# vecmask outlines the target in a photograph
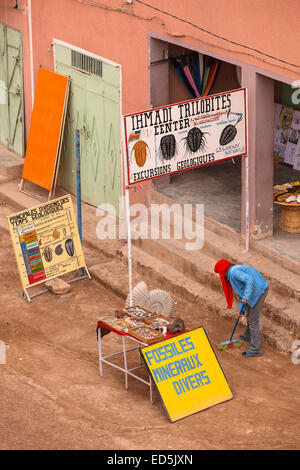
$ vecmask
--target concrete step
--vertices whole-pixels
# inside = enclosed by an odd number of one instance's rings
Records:
[[[6,201],[8,200],[2,200],[1,194],[0,196],[0,227],[7,232],[9,232],[9,227],[7,219],[7,217],[16,212],[15,208],[12,208],[10,204]]]
[[[271,319],[265,316],[265,311],[263,307],[260,323],[261,336],[264,341],[271,346],[283,352],[288,353],[292,353],[293,349],[293,342],[298,338],[296,336],[282,326],[276,324],[275,326]]]
[[[221,291],[222,288],[218,277],[214,272],[214,266],[216,261],[216,257],[209,256],[204,250],[195,251],[185,250],[185,240],[163,239],[144,239],[140,238],[132,241],[134,245],[178,270],[184,274],[199,282],[209,285],[212,288]]]
[[[120,251],[118,257],[99,263],[93,265],[89,265],[89,271],[93,278],[122,299],[120,307],[123,307],[129,292],[129,281],[127,256],[126,259]],[[141,280],[145,282],[149,290],[161,288],[171,295],[174,305],[171,316],[175,317],[179,316],[183,318],[189,328],[198,327],[200,326],[199,322],[200,316],[198,313],[198,304],[195,308],[195,303],[191,303],[187,300],[180,297],[179,292],[170,291],[169,287],[161,284],[154,276],[148,277],[134,269],[133,272],[133,287],[137,285]]]
[[[276,260],[269,254],[269,249],[265,255],[263,250],[258,251],[252,248],[246,253],[239,241],[233,236],[232,238],[230,229],[226,231],[223,225],[222,230],[213,231],[207,227],[206,219],[205,217],[204,236],[204,241],[203,248],[198,251],[191,251],[194,260],[198,253],[209,256],[215,261],[218,259],[225,258],[235,264],[249,264],[256,267],[272,284],[272,288],[280,294],[289,298],[294,298],[300,301],[300,285],[299,281],[300,263],[291,263],[284,257],[279,256]],[[155,196],[155,202],[160,203],[171,204],[176,202],[158,193]],[[180,249],[178,246],[179,253],[183,253],[184,247],[183,243]],[[218,222],[215,227],[220,227]],[[193,216],[193,221],[197,218]],[[282,258],[286,260],[281,262]]]
[[[274,293],[275,292],[270,291],[264,303],[263,309],[265,317],[267,317],[275,323],[280,326],[284,328],[297,338],[300,338],[300,322],[299,307],[299,303],[290,299],[285,298]]]
[[[160,245],[156,258],[152,256],[156,251],[146,253],[133,247],[135,268],[134,273],[134,285],[146,276],[149,283],[156,287],[160,286],[165,290],[172,292],[174,298],[181,302],[180,307],[188,309],[189,303],[197,306],[192,312],[200,310],[214,315],[232,319],[233,311],[237,310],[236,303],[232,312],[225,308],[224,296],[220,289],[220,283],[214,284],[214,278],[213,267],[216,259],[209,251],[189,252],[183,253],[181,241],[176,242],[173,250],[173,241],[163,240],[169,247],[168,251]],[[270,262],[264,257],[256,258],[255,252],[249,260],[249,264],[257,266],[258,263],[267,265],[274,278],[272,284],[279,289],[273,288],[264,307],[264,320],[266,326],[264,336],[268,343],[282,350],[288,350],[294,332],[298,331],[298,323],[294,323],[298,312],[290,302],[290,293],[294,292],[294,299],[300,300],[297,296],[298,277],[274,263]],[[110,240],[97,240],[96,235],[96,227],[98,220],[95,216],[95,209],[90,206],[83,204],[83,227],[84,243],[90,244],[110,258],[111,262],[92,267],[92,274],[106,285],[126,298],[128,291],[128,270],[126,264],[127,250],[126,241]],[[19,192],[16,182],[9,182],[0,185],[0,197],[6,204],[0,206],[0,225],[7,230],[8,226],[6,216],[24,209],[39,204],[38,200]],[[220,250],[225,239],[210,231],[211,245],[215,240]],[[117,251],[123,264],[120,268],[120,263],[113,264]],[[231,261],[239,260],[235,253],[234,257],[228,257]],[[235,245],[231,244],[230,248],[233,254]],[[274,265],[277,269],[276,273],[272,270]],[[286,301],[284,304],[284,294],[286,294]]]
[[[267,278],[271,280],[273,290],[279,294],[289,298],[300,300],[300,286],[299,279],[300,265],[297,274],[277,264],[267,257],[252,250],[248,253],[243,253],[242,247],[231,241],[205,228],[205,238],[204,249],[197,251],[185,252],[184,245],[178,246],[176,256],[179,266],[183,261],[178,259],[184,252],[184,258],[188,257],[189,261],[184,261],[185,265],[185,269],[193,269],[197,280],[204,282],[209,278],[214,282],[215,277],[211,275],[216,259],[222,258],[226,258],[235,263],[241,263],[250,264],[256,267]],[[110,256],[114,256],[114,253],[120,244],[119,240],[98,240],[96,236],[96,227],[98,220],[95,214],[95,208],[83,203],[83,234],[84,240],[105,253],[109,252]],[[40,201],[19,191],[17,182],[10,182],[0,185],[0,199],[13,209],[6,215],[40,204]],[[172,246],[171,240],[161,240],[165,242],[164,249],[171,251],[167,248]],[[191,264],[190,260],[195,261],[199,253],[203,257],[199,262]],[[158,255],[163,257],[163,251],[161,248]],[[204,266],[207,272],[203,278]],[[61,195],[59,188],[56,197]],[[76,202],[74,198],[74,207],[76,207]],[[209,257],[213,260],[209,263]],[[203,270],[199,269],[203,264]],[[168,256],[164,258],[168,261]]]
[[[236,264],[248,264],[253,266],[261,272],[266,279],[270,280],[273,289],[283,296],[296,299],[300,302],[300,285],[299,281],[300,263],[298,272],[290,271],[288,268],[281,266],[268,257],[251,249],[247,253],[235,246],[227,240],[216,236],[212,238],[212,234],[205,233],[205,238],[207,240],[204,245],[204,251],[216,260],[217,259],[225,258]]]
[[[9,179],[20,178],[23,171],[24,159],[14,153],[10,151],[4,146],[0,145],[0,175],[5,177]]]
[[[215,260],[202,252],[197,252],[187,251],[183,249],[183,241],[179,240],[151,240],[139,239],[134,242],[136,246],[152,256],[172,267],[191,279],[216,291],[223,295],[223,291],[219,276],[214,273],[214,268]],[[300,306],[298,300],[294,298],[290,298],[281,295],[282,289],[277,290],[277,283],[271,278],[271,282],[268,296],[265,302],[265,315],[295,334],[300,334],[300,317],[298,313]]]
[[[208,230],[212,231],[217,234],[224,238],[227,238],[239,244],[242,243],[241,235],[234,230],[227,226],[206,216],[205,217],[205,226]],[[172,199],[157,191],[153,190],[152,193],[152,203],[159,204],[166,204],[170,205],[175,204],[179,204],[183,206],[180,202],[176,200],[176,201]],[[195,209],[192,212],[193,221],[197,221],[197,215]]]
[[[224,317],[229,316],[225,305],[224,298],[220,293],[203,284],[189,278],[173,267],[165,262],[146,253],[133,245],[132,250],[134,271],[149,279],[156,281],[163,289],[167,290],[174,295],[183,298],[185,301],[199,304],[201,308],[206,309],[208,313],[215,313],[222,310]],[[120,259],[127,265],[127,247],[123,247],[117,254]]]
[[[97,264],[90,266],[89,269],[90,274],[95,278],[106,288],[117,294],[120,298],[126,299],[129,291],[128,270],[126,266],[121,262],[117,260],[110,260],[105,263]],[[141,277],[136,271],[133,276],[133,286],[142,281]]]
[[[240,234],[229,227],[217,221],[205,216],[205,241],[203,249],[205,251],[216,256],[221,257],[222,253],[233,258],[240,259],[247,256],[244,250],[244,243]],[[264,245],[258,240],[251,241],[248,257],[257,256],[268,260],[294,274],[299,275],[300,269],[300,263]],[[180,204],[183,208],[183,204],[168,197],[154,190],[152,192],[152,201],[157,204],[168,204],[166,205]],[[196,211],[192,210],[192,220],[196,222]]]
[[[221,288],[219,279],[214,272],[215,260],[202,251],[190,251],[184,249],[184,240],[168,240],[156,239],[158,240],[144,239],[141,238],[133,241],[134,245],[156,258],[171,266],[187,276],[203,284],[209,285],[212,288],[221,291]]]
[[[224,294],[214,289],[208,285],[204,285],[192,279],[165,262],[165,261],[155,257],[134,246],[132,250],[134,271],[136,271],[144,277],[150,278],[161,284],[164,288],[174,295],[180,296],[187,301],[198,305],[201,311],[213,316],[234,320],[234,316],[237,309],[237,302],[235,298],[232,310],[228,310],[225,304]],[[284,315],[285,321],[282,321],[282,316],[281,312],[274,310],[274,306],[270,301],[270,297],[274,303],[275,299],[270,296],[269,301],[265,303],[262,310],[261,327],[262,338],[270,345],[275,347],[284,352],[291,352],[292,344],[299,333],[299,323],[295,323],[296,312],[291,316],[288,310],[284,310]],[[127,250],[125,246],[118,254],[121,260],[127,264]]]

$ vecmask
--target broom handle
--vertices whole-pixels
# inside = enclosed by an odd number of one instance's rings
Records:
[[[237,319],[233,330],[229,341],[231,342],[236,329],[239,321],[240,319],[240,315]],[[244,304],[241,309],[240,312],[240,314],[245,312],[246,304]]]

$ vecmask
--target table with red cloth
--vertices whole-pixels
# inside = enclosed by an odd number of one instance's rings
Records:
[[[123,331],[117,330],[112,327],[108,324],[101,320],[97,322],[97,334],[99,358],[99,371],[101,378],[103,375],[103,363],[107,364],[121,371],[125,374],[125,389],[128,390],[128,376],[132,377],[148,386],[150,390],[150,399],[151,403],[154,403],[153,394],[153,383],[151,375],[149,373],[149,381],[146,380],[133,373],[137,370],[145,367],[142,360],[142,356],[140,351],[142,346],[143,347],[149,346],[147,342],[143,342]],[[123,350],[115,353],[104,356],[102,352],[103,335],[101,335],[101,329],[107,330],[120,336],[122,339]],[[135,350],[139,352],[139,365],[132,368],[128,368],[127,353]],[[110,358],[114,357],[123,355],[123,359],[124,367],[119,366],[108,360]],[[186,328],[184,331],[173,334],[167,332],[164,336],[166,340],[188,331]],[[139,344],[136,346],[128,349],[126,346],[126,338]]]

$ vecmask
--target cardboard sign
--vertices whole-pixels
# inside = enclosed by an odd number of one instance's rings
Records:
[[[247,90],[245,88],[162,107],[124,116],[125,138],[128,167],[128,181],[130,185],[161,176],[175,173],[230,158],[247,154]]]
[[[71,196],[67,195],[52,201],[23,211],[7,217],[21,281],[24,290],[32,286],[62,275],[85,266],[85,262],[77,226]]]
[[[158,391],[162,399],[170,420],[175,421],[225,401],[230,400],[233,396],[219,363],[203,328],[199,328],[141,349],[142,353]]]

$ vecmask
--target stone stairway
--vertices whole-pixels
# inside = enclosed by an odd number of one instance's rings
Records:
[[[231,320],[237,309],[236,300],[232,310],[228,310],[225,305],[225,300],[219,276],[214,273],[214,266],[217,259],[224,258],[234,263],[249,264],[257,268],[270,282],[269,293],[263,307],[261,322],[261,330],[264,340],[269,344],[285,352],[291,351],[292,342],[300,337],[300,286],[296,263],[281,263],[275,254],[269,255],[251,248],[250,252],[245,252],[238,239],[238,235],[219,224],[215,228],[212,221],[205,222],[203,249],[196,251],[187,251],[184,246],[187,240],[161,239],[156,239],[140,238],[134,241],[133,254],[134,269],[139,273],[158,282],[167,290],[191,303],[199,304],[209,313],[213,313]],[[171,204],[175,202],[158,193],[154,193],[153,202],[158,203]],[[119,252],[119,258],[127,263],[127,247],[123,247]]]
[[[134,285],[143,279],[150,288],[159,287],[171,293],[181,309],[186,305],[186,311],[191,312],[190,317],[195,316],[196,325],[200,314],[202,318],[209,316],[216,318],[223,317],[232,320],[237,308],[236,299],[232,310],[227,309],[219,277],[213,272],[216,259],[225,258],[234,263],[250,264],[258,269],[270,282],[269,294],[264,304],[261,321],[262,336],[267,343],[285,352],[290,352],[293,341],[300,338],[300,264],[254,243],[249,252],[245,253],[238,234],[224,225],[205,218],[203,249],[196,251],[187,251],[185,244],[188,240],[160,239],[155,240],[139,238],[134,242],[133,251],[134,273]],[[104,255],[107,262],[88,266],[93,276],[124,299],[128,295],[127,241],[111,240],[98,240],[96,236],[96,228],[99,220],[93,207],[83,204],[83,226],[84,246],[90,245]],[[37,205],[37,200],[20,192],[18,186],[22,161],[15,161],[17,167],[14,171],[14,157],[8,161],[9,170],[4,169],[0,174],[0,199],[5,203],[1,205],[0,225],[8,231],[6,216],[23,209]],[[153,203],[173,205],[174,201],[153,190]],[[196,215],[194,211],[191,216],[193,221],[196,222]]]
[[[24,159],[20,157],[13,152],[9,151],[7,148],[0,144],[0,176],[4,179],[21,178],[22,173],[23,169]]]

